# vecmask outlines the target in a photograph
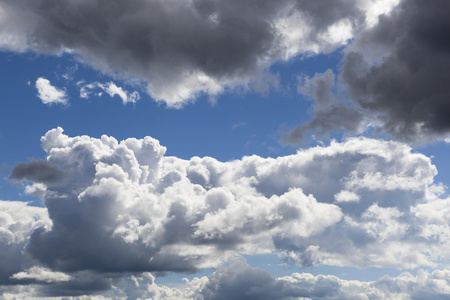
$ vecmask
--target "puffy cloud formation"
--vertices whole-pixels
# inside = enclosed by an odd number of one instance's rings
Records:
[[[85,84],[81,86],[80,91],[80,97],[85,99],[89,98],[90,94],[92,94],[94,89],[99,89],[107,93],[111,97],[118,96],[121,98],[124,105],[128,103],[136,103],[140,98],[140,94],[136,91],[130,92],[122,90],[122,87],[118,87],[115,83],[111,82],[103,84],[98,82],[92,82],[94,83]],[[103,92],[99,92],[95,94],[100,97]]]
[[[450,124],[447,117],[450,110],[449,101],[450,96],[447,86],[448,71],[450,64],[450,45],[446,38],[450,32],[450,22],[447,16],[450,9],[450,2],[436,0],[427,4],[422,1],[414,1],[405,1],[392,12],[390,16],[382,17],[376,26],[360,34],[351,47],[347,50],[342,71],[342,78],[348,85],[351,98],[366,114],[373,115],[379,120],[382,128],[393,136],[405,140],[426,139],[448,133],[450,129]]]
[[[169,287],[157,284],[154,276],[147,272],[140,275],[134,275],[113,279],[111,289],[89,297],[83,296],[74,296],[64,297],[64,299],[76,300],[89,299],[99,300],[114,299],[154,299],[165,300],[174,299],[199,300],[222,299],[343,299],[447,299],[450,295],[450,270],[436,270],[432,272],[419,269],[416,276],[406,272],[401,274],[397,277],[384,276],[375,281],[344,280],[332,275],[321,275],[315,276],[308,273],[294,273],[289,276],[275,277],[263,269],[250,267],[243,258],[235,258],[226,266],[220,268],[211,275],[187,281],[185,285],[177,287]],[[56,298],[43,296],[37,286],[19,286],[0,287],[0,294],[6,299],[54,299]]]
[[[332,275],[322,275],[316,276],[306,273],[295,273],[290,276],[276,278],[266,271],[258,268],[249,267],[242,259],[233,261],[230,265],[222,268],[209,276],[194,280],[191,284],[197,287],[197,292],[202,296],[193,299],[326,299],[444,299],[450,297],[450,274],[448,270],[429,272],[419,270],[416,277],[408,273],[404,273],[395,278],[385,276],[374,282],[365,282],[354,280],[344,280]]]
[[[301,124],[287,135],[287,140],[294,143],[304,139],[306,133],[314,132],[324,136],[331,131],[341,129],[354,133],[361,133],[368,126],[375,128],[380,133],[387,133],[398,140],[426,142],[438,138],[446,138],[450,131],[450,123],[447,117],[450,111],[448,83],[450,60],[450,45],[447,41],[450,30],[450,22],[447,16],[450,11],[450,2],[443,0],[437,0],[425,3],[419,0],[403,1],[388,14],[380,16],[378,22],[373,26],[360,31],[350,45],[346,47],[339,76],[340,84],[336,85],[333,72],[329,71],[312,77],[303,76],[300,81],[298,91],[314,99],[312,118],[310,122]],[[339,91],[344,86],[345,92]]]
[[[44,78],[41,77],[36,80],[36,84],[35,85],[38,91],[38,96],[44,104],[52,105],[53,104],[61,104],[65,105],[69,102],[68,101],[67,95],[65,91],[57,88],[51,85],[50,81]]]
[[[27,206],[26,203],[15,201],[0,201],[0,284],[5,284],[8,280],[10,276],[17,272],[20,272],[22,268],[32,267],[34,263],[31,257],[26,253],[24,253],[25,248],[29,241],[31,235],[35,229],[40,228],[45,230],[49,230],[52,224],[50,220],[46,209],[44,208]]]
[[[450,256],[450,238],[448,206],[450,199],[440,197],[445,188],[432,180],[438,172],[428,157],[411,151],[410,147],[402,143],[359,138],[353,138],[341,143],[333,142],[328,146],[300,150],[297,154],[275,158],[252,156],[229,162],[220,162],[211,157],[184,159],[164,155],[167,150],[151,137],[140,139],[130,138],[120,142],[112,137],[93,138],[86,136],[68,137],[60,127],[48,132],[41,140],[48,159],[19,165],[13,170],[14,178],[35,182],[30,188],[38,186],[46,208],[31,207],[14,201],[11,206],[3,205],[1,229],[5,233],[0,245],[4,249],[1,269],[4,283],[32,282],[39,286],[39,294],[72,296],[108,291],[116,284],[117,274],[168,271],[186,272],[209,267],[215,268],[236,254],[254,254],[279,253],[289,262],[304,265],[335,265],[339,266],[417,268],[422,266],[435,267]],[[205,299],[218,292],[219,284],[203,285]],[[52,167],[65,174],[57,180],[47,174]],[[279,287],[275,279],[266,274],[259,279]],[[54,281],[55,274],[65,273],[64,280]],[[218,280],[219,272],[208,280]]]
[[[264,89],[276,80],[269,70],[270,65],[277,61],[287,60],[295,56],[324,52],[330,52],[347,43],[358,31],[375,22],[377,15],[388,11],[398,0],[357,1],[339,0],[330,2],[321,1],[284,0],[280,1],[219,1],[191,0],[181,1],[168,0],[148,1],[143,0],[121,1],[98,0],[92,1],[39,1],[21,0],[17,1],[1,0],[0,5],[0,47],[7,50],[20,51],[31,50],[48,53],[70,52],[81,56],[87,63],[104,72],[118,72],[123,78],[136,77],[146,82],[148,93],[158,101],[164,101],[170,106],[178,107],[204,92],[213,97],[225,89],[240,86]]]

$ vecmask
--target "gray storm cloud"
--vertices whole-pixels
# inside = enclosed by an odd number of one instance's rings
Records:
[[[310,77],[300,77],[298,92],[314,99],[311,122],[301,124],[286,135],[286,141],[296,143],[305,139],[308,135],[314,133],[324,137],[331,132],[342,130],[351,134],[364,132],[368,128],[374,128],[377,134],[388,134],[395,139],[408,142],[429,142],[437,138],[444,139],[449,133],[450,95],[448,85],[450,58],[450,45],[447,38],[450,32],[450,23],[447,16],[450,10],[450,2],[437,0],[429,2],[415,0],[403,1],[387,15],[381,15],[377,24],[359,32],[351,44],[344,49],[344,54],[337,80],[330,80],[334,74],[330,71]],[[332,101],[324,102],[323,95],[332,96]]]
[[[448,117],[450,110],[450,93],[448,89],[448,84],[450,60],[450,44],[447,37],[450,33],[450,22],[447,16],[450,9],[450,3],[446,1],[434,1],[427,3],[420,1],[404,1],[398,8],[394,9],[390,16],[380,18],[378,25],[357,37],[354,43],[346,53],[342,70],[342,78],[348,85],[352,101],[360,107],[368,116],[372,114],[381,121],[381,128],[396,138],[404,140],[425,140],[446,134],[450,131],[450,125]],[[369,56],[376,57],[378,62],[373,64]]]
[[[1,0],[0,5],[1,38],[0,47],[7,50],[20,51],[30,50],[47,53],[69,52],[78,56],[92,66],[104,72],[117,74],[124,78],[135,78],[144,82],[150,95],[157,101],[163,101],[170,106],[178,107],[204,93],[213,97],[228,88],[239,86],[260,88],[265,85],[274,84],[274,75],[267,70],[274,62],[287,60],[295,56],[323,52],[329,52],[343,45],[365,24],[366,14],[370,9],[364,1],[296,1],[292,0],[272,1],[208,1],[200,0],[176,1],[146,1],[142,0],[122,1],[109,1],[103,0],[87,1],[21,0],[15,1]]]

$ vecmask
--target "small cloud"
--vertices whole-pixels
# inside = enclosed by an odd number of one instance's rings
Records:
[[[68,101],[67,94],[65,90],[59,89],[51,85],[49,80],[40,76],[36,81],[35,85],[38,91],[38,96],[44,104],[52,105],[53,104],[60,104],[67,105]]]
[[[125,90],[124,91],[122,87],[118,87],[115,83],[111,82],[102,84],[103,83],[96,82],[83,85],[80,89],[80,98],[88,99],[95,89],[100,89],[107,93],[111,97],[118,96],[121,98],[124,105],[128,103],[135,103],[140,99],[140,95],[137,91],[129,92]],[[93,93],[99,97],[103,95],[103,92]],[[78,82],[77,85],[84,83],[82,82]]]
[[[112,82],[109,82],[106,87],[105,90],[112,98],[113,96],[118,95],[122,100],[124,105],[125,104],[132,102],[130,103],[136,103],[140,98],[140,94],[136,91],[129,93],[128,91],[124,91],[123,89]]]
[[[66,274],[61,272],[57,272],[38,266],[34,266],[29,269],[22,272],[17,273],[11,276],[11,278],[19,280],[33,280],[50,283],[53,282],[60,282],[69,281],[73,278]]]
[[[335,195],[335,201],[340,203],[341,202],[357,202],[360,200],[359,196],[355,193],[350,191],[344,190],[343,190],[336,194]]]
[[[14,180],[25,180],[37,182],[42,183],[54,183],[60,181],[65,177],[64,173],[55,166],[44,160],[33,160],[27,163],[20,163],[14,167],[10,176],[9,175],[9,179]]]
[[[232,130],[234,130],[240,127],[244,127],[246,124],[246,122],[242,121],[240,121],[232,125]]]

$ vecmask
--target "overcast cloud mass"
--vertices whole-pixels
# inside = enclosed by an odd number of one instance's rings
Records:
[[[351,1],[341,0],[330,3],[286,0],[278,1],[205,1],[201,0],[175,1],[154,1],[134,0],[125,2],[100,0],[90,1],[34,1],[24,0],[14,1],[2,0],[0,10],[3,26],[0,35],[3,49],[23,51],[33,50],[45,53],[58,53],[66,51],[79,55],[81,59],[104,72],[117,72],[120,77],[142,81],[148,92],[155,100],[164,102],[170,106],[181,107],[184,103],[194,100],[199,93],[205,93],[213,97],[227,89],[236,87],[262,89],[275,84],[276,76],[270,73],[269,66],[277,61],[285,61],[297,55],[307,55],[324,52],[328,53],[343,45],[383,10],[376,7],[376,2],[386,2],[384,9],[389,11],[392,1]]]
[[[450,139],[450,41],[450,2],[445,0],[312,0],[225,0],[0,0],[0,51],[7,53],[54,57],[70,56],[76,63],[99,72],[98,78],[76,79],[67,73],[57,82],[43,74],[27,82],[35,94],[35,101],[56,115],[78,102],[106,95],[122,101],[121,109],[137,108],[148,97],[166,109],[183,109],[205,95],[214,105],[225,94],[281,91],[278,95],[293,95],[291,101],[306,101],[309,119],[300,114],[297,123],[273,128],[281,145],[314,145],[298,149],[294,154],[273,158],[255,154],[224,162],[210,156],[185,158],[165,154],[168,149],[153,137],[117,139],[106,135],[65,135],[59,124],[46,127],[40,142],[45,154],[42,158],[26,158],[10,168],[8,180],[42,201],[40,206],[0,196],[0,297],[7,299],[312,299],[450,299],[450,209],[446,183],[437,180],[438,169],[432,156],[419,153],[413,146]],[[318,275],[302,272],[302,268],[323,266],[404,270],[399,276],[384,276],[372,281],[348,280],[327,274]],[[244,256],[271,255],[300,271],[279,277],[244,260]],[[339,64],[316,71],[298,69],[286,75],[279,72],[291,64],[329,55],[337,55]],[[165,285],[158,282],[160,274],[191,274],[208,269],[211,273],[192,277],[181,284]],[[232,132],[248,129],[251,120],[229,120]],[[107,109],[101,112],[125,129],[130,119],[116,117]],[[30,120],[46,123],[44,116],[29,111]],[[178,127],[198,120],[173,121],[173,135]],[[202,147],[184,137],[187,146]],[[88,122],[80,113],[78,123]]]

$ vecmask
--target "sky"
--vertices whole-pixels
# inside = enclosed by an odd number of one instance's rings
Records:
[[[330,299],[450,299],[450,158],[450,42],[450,2],[443,0],[315,0],[247,0],[82,0],[0,0],[0,298],[7,299]]]

